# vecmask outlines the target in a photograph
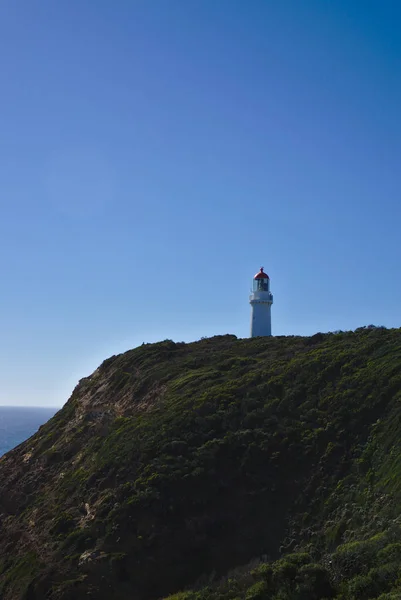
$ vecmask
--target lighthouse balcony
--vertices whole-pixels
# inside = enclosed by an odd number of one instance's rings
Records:
[[[253,291],[250,296],[250,302],[261,303],[273,304],[273,294],[269,291]]]

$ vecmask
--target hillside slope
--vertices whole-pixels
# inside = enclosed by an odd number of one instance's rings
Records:
[[[237,339],[233,336],[220,336],[189,344],[167,341],[138,348],[106,360],[91,376],[80,381],[66,405],[33,437],[0,459],[0,597],[5,600],[154,599],[195,587],[199,591],[176,597],[219,598],[321,598],[326,597],[369,598],[397,588],[397,573],[401,563],[399,519],[401,503],[401,330],[367,329],[351,332],[300,337]],[[253,566],[228,579],[220,580],[228,571],[253,561]],[[371,569],[385,569],[385,574],[372,575]],[[290,552],[287,562],[277,559]],[[255,566],[261,560],[275,563]],[[359,546],[352,540],[367,540]]]

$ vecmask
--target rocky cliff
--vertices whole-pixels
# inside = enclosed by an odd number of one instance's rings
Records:
[[[366,328],[351,332],[300,337],[237,339],[233,336],[220,336],[189,344],[167,341],[141,347],[108,359],[90,376],[81,380],[63,408],[34,436],[0,459],[0,597],[4,600],[155,599],[184,590],[178,597],[271,598],[371,598],[398,588],[396,572],[401,563],[401,551],[374,564],[366,559],[367,545],[380,538],[371,555],[398,544],[401,497],[401,455],[399,445],[401,429],[401,330]],[[392,564],[383,584],[363,584],[371,596],[351,591],[357,577],[373,577],[371,570]],[[357,556],[342,562],[337,557],[352,544],[366,544]],[[282,556],[292,556],[297,566],[282,576]],[[230,570],[241,567],[233,579],[238,585],[233,592],[224,577]],[[304,585],[300,572],[308,572],[312,582]],[[263,565],[263,570],[244,568],[251,562]],[[324,574],[310,576],[311,564]]]

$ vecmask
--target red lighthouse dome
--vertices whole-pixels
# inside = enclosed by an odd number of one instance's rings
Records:
[[[269,277],[264,271],[264,267],[261,267],[259,272],[254,276],[254,280],[265,279],[269,279]]]

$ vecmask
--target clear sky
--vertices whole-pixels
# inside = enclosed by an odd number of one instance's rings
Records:
[[[2,0],[0,7],[0,257],[1,281],[0,348],[0,404],[62,405],[79,379],[89,374],[106,357],[146,342],[169,338],[185,342],[216,334],[249,335],[248,295],[251,278],[262,264],[271,277],[273,334],[280,335],[351,329],[368,324],[401,327],[401,1],[393,0]]]

